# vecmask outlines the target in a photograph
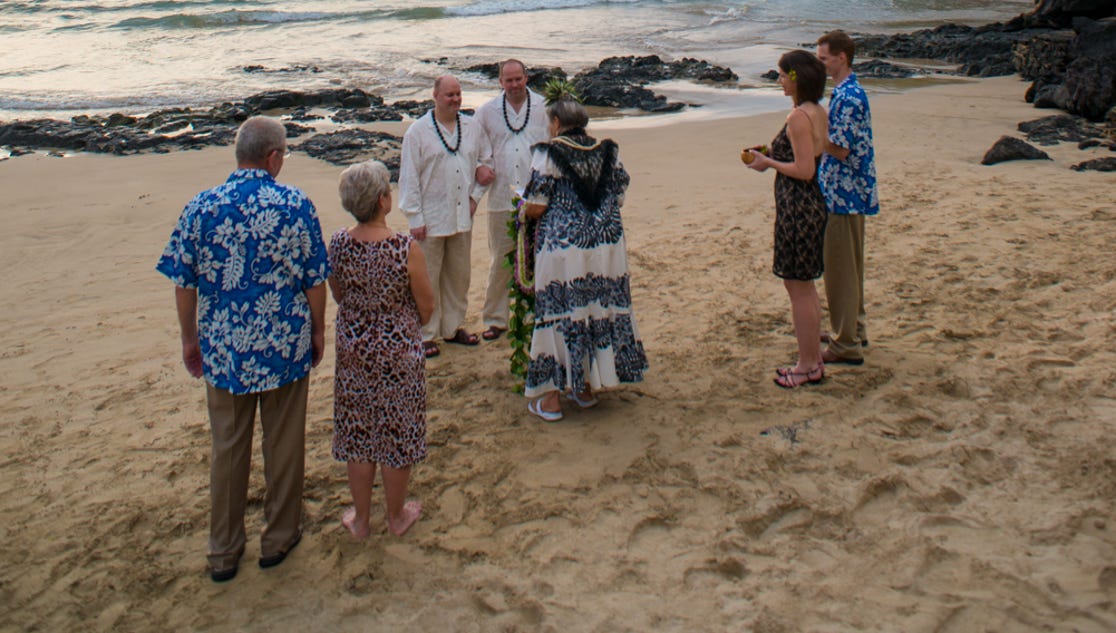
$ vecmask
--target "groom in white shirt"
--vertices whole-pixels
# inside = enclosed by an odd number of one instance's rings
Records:
[[[475,346],[479,338],[464,329],[471,264],[471,229],[477,203],[492,180],[491,155],[487,138],[475,119],[460,114],[461,86],[455,78],[447,75],[436,79],[433,93],[435,107],[412,124],[405,133],[402,146],[399,182],[400,210],[407,218],[412,236],[418,240],[425,256],[428,272],[435,296],[435,310],[422,332],[426,357],[432,357],[441,353],[434,338],[441,337],[447,342]]]
[[[499,95],[479,108],[476,117],[487,137],[492,153],[495,182],[488,192],[487,213],[488,244],[491,261],[483,313],[484,330],[481,335],[487,340],[496,340],[507,330],[509,311],[509,283],[513,272],[505,264],[507,255],[515,248],[515,243],[507,233],[507,226],[514,207],[512,200],[513,190],[522,190],[530,179],[531,146],[549,139],[544,98],[527,88],[527,76],[524,64],[514,58],[499,63],[499,83],[502,90]]]

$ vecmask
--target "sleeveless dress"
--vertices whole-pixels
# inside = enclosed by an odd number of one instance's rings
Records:
[[[407,263],[412,236],[399,233],[385,240],[364,242],[355,239],[344,229],[332,235],[329,250],[332,279],[342,287],[343,298],[337,310],[336,327],[336,366],[334,392],[334,429],[331,454],[338,461],[382,464],[395,468],[405,468],[426,457],[426,392],[425,365],[418,309],[410,288]]]
[[[815,177],[808,180],[793,178],[780,173],[776,175],[774,186],[776,213],[774,236],[774,253],[773,274],[784,279],[807,281],[816,279],[823,274],[823,248],[825,231],[828,215],[827,207],[816,176],[821,157],[815,157]],[[775,161],[794,162],[793,150],[784,125],[771,144],[771,156]]]

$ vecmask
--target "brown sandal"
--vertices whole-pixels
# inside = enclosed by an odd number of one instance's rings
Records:
[[[467,333],[463,328],[457,329],[452,337],[444,339],[446,343],[449,343],[471,346],[479,345],[479,339],[476,334]]]
[[[792,368],[788,368],[784,373],[780,373],[774,380],[775,384],[786,389],[792,389],[804,385],[820,383],[824,381],[824,365],[819,365],[813,369],[806,372],[795,372]]]
[[[434,358],[440,354],[440,349],[434,341],[423,341],[423,347],[424,353],[426,358]]]
[[[502,328],[497,326],[491,326],[483,331],[481,335],[484,340],[491,341],[498,339],[507,331],[506,328]]]

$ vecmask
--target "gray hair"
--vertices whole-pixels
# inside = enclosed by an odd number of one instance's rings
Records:
[[[378,203],[383,194],[389,191],[390,183],[390,174],[383,162],[369,160],[349,166],[340,174],[339,191],[342,205],[360,224],[375,219]]]
[[[276,120],[263,116],[253,116],[244,121],[237,132],[235,153],[238,163],[259,163],[265,160],[270,152],[277,150],[283,150],[286,146],[286,128]]]
[[[557,100],[547,106],[547,114],[549,118],[558,120],[559,130],[585,127],[589,121],[589,116],[584,106],[572,98],[565,97]]]

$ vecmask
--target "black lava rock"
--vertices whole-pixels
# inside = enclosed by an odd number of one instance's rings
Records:
[[[1003,136],[987,151],[980,164],[987,165],[1016,160],[1050,160],[1049,156],[1044,152],[1015,137]]]

